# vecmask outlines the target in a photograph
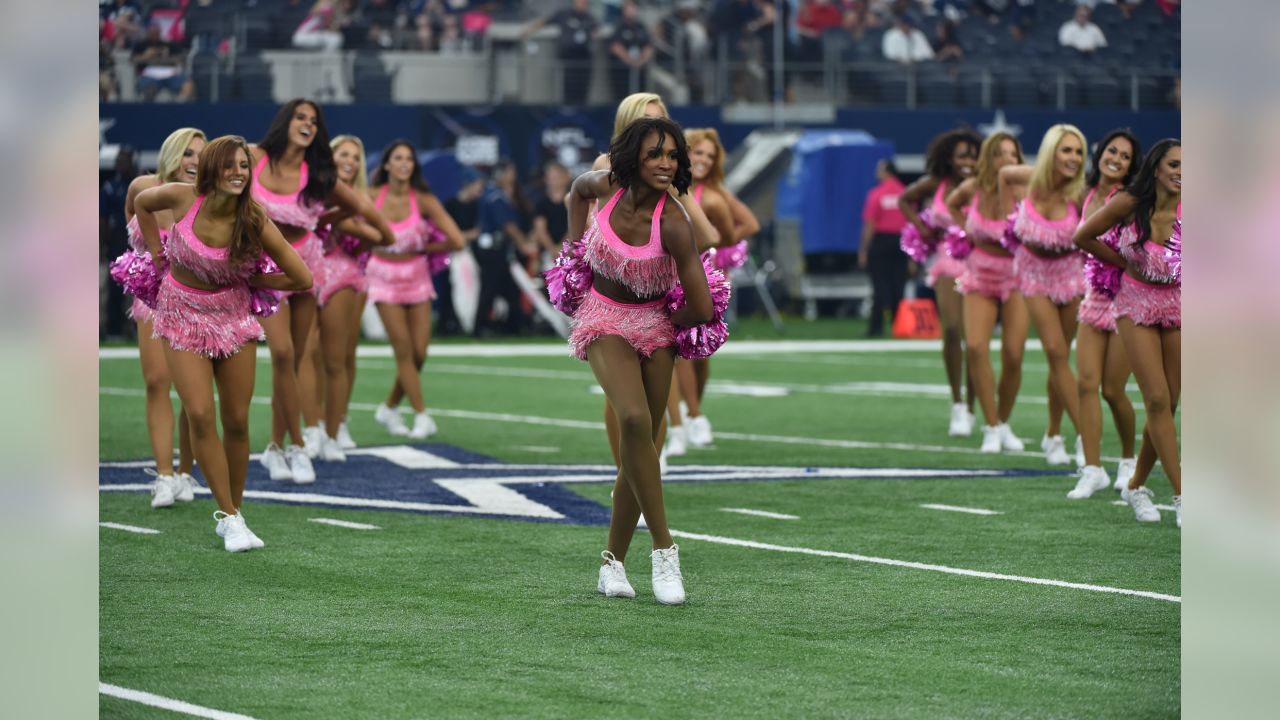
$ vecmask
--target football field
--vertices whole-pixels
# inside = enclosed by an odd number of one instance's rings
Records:
[[[626,563],[637,599],[606,599],[594,591],[613,475],[601,420],[603,400],[588,368],[549,343],[433,345],[422,382],[440,432],[421,444],[387,435],[371,416],[394,376],[388,348],[371,344],[360,360],[349,426],[360,447],[345,464],[316,463],[318,482],[307,487],[271,482],[254,457],[244,512],[266,549],[227,554],[214,534],[209,493],[164,510],[150,509],[141,374],[129,348],[105,348],[100,361],[100,716],[167,719],[179,710],[226,718],[691,717],[871,717],[875,718],[1176,717],[1180,711],[1180,533],[1169,510],[1160,524],[1140,525],[1111,489],[1082,502],[1065,500],[1075,474],[1047,466],[1038,448],[1047,410],[1044,356],[1029,346],[1022,393],[1012,421],[1028,452],[993,456],[978,454],[979,437],[947,437],[948,396],[937,351],[883,342],[830,345],[731,342],[716,358],[704,410],[714,425],[715,445],[671,460],[664,492],[690,598],[684,607],[661,607],[649,592],[649,536],[639,530]],[[261,355],[250,423],[255,453],[267,445],[271,368]],[[1112,477],[1120,449],[1105,408],[1103,455]],[[1158,469],[1150,483],[1160,507],[1171,504],[1169,485]],[[1141,400],[1131,380],[1131,394],[1142,422]]]

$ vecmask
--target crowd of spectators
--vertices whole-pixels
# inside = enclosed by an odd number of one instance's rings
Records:
[[[133,73],[133,84],[140,99],[148,101],[167,100],[186,102],[195,98],[195,85],[187,70],[186,56],[189,49],[183,22],[183,1],[153,2],[146,10],[133,0],[99,0],[99,87],[100,101],[120,100],[122,78],[119,73],[127,70]],[[127,52],[131,70],[117,65],[117,56]]]

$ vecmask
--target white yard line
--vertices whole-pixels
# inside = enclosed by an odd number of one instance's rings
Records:
[[[145,692],[121,687],[99,681],[99,690],[100,694],[192,716],[214,720],[255,720],[251,716],[214,709],[196,705],[182,701]]]
[[[1154,504],[1153,507],[1160,510],[1171,512],[1177,511],[1175,507],[1171,505]],[[1111,503],[1114,505],[1128,507],[1128,503],[1123,500],[1118,500]]]
[[[773,519],[786,520],[799,520],[800,516],[745,508],[721,508],[722,511],[727,512]]]
[[[99,527],[115,529],[138,534],[152,535],[155,534],[161,534],[161,531],[153,529],[111,522],[98,522]]]
[[[375,525],[345,521],[336,519],[326,518],[309,518],[310,522],[357,530],[378,530],[382,528]]]
[[[679,531],[672,529],[670,534],[676,538],[704,541],[719,544],[788,553],[835,558],[868,563],[986,579],[1010,581],[1030,584],[1140,597],[1176,603],[1181,603],[1181,597],[1167,594],[1058,580],[1005,574],[951,567],[947,566],[807,548],[776,545],[747,540]]]
[[[948,511],[980,515],[1000,515],[1004,513],[995,511],[985,509],[946,505],[942,504],[920,504],[921,508],[944,511]]]
[[[561,448],[553,446],[525,445],[519,445],[517,446],[512,446],[512,449],[517,450],[522,450],[528,452],[550,454],[559,453]]]

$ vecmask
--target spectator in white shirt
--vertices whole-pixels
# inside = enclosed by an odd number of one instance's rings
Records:
[[[897,15],[894,26],[885,33],[882,42],[882,48],[883,54],[886,59],[902,63],[911,63],[934,59],[934,52],[928,39],[923,32],[916,28],[909,17],[905,15]]]
[[[1076,8],[1075,17],[1063,24],[1059,32],[1059,41],[1062,46],[1072,48],[1082,53],[1090,54],[1099,49],[1107,46],[1107,41],[1101,29],[1090,20],[1091,12],[1087,6],[1081,5]]]

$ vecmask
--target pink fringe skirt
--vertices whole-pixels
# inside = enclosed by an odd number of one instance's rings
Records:
[[[965,262],[965,269],[957,281],[957,289],[963,294],[976,294],[1005,302],[1017,287],[1013,266],[1013,257],[996,254],[984,249],[981,245],[976,245]]]
[[[313,282],[312,289],[282,293],[283,298],[298,294],[312,293],[317,295],[325,282],[325,265],[322,240],[313,232],[309,232],[291,245],[299,254],[304,263],[313,275]]]
[[[1084,256],[1079,252],[1073,252],[1063,256],[1048,258],[1037,255],[1023,245],[1016,248],[1013,266],[1019,289],[1024,296],[1045,296],[1058,305],[1064,305],[1084,295],[1085,285],[1083,270]]]
[[[436,297],[426,255],[416,255],[400,259],[390,259],[375,255],[369,259],[366,272],[368,286],[369,300],[376,303],[410,305],[428,302]]]
[[[1096,292],[1093,288],[1089,286],[1079,308],[1078,317],[1079,321],[1105,333],[1112,333],[1116,332],[1114,301],[1106,296]]]
[[[1123,276],[1114,302],[1116,318],[1127,317],[1138,325],[1167,328],[1181,328],[1181,284],[1149,284],[1136,279],[1127,274]]]
[[[358,260],[339,248],[324,256],[324,282],[318,292],[319,304],[323,306],[339,291],[346,288],[351,288],[357,293],[367,292],[369,285],[365,272],[361,267]]]
[[[944,251],[940,250],[934,254],[933,259],[927,270],[926,283],[929,287],[934,287],[940,277],[959,278],[965,273],[966,261],[953,258]]]
[[[569,338],[572,354],[579,360],[586,361],[588,347],[599,337],[610,335],[621,336],[642,358],[648,358],[658,349],[675,345],[675,329],[664,306],[665,298],[641,304],[626,304],[607,298],[592,288],[574,314]]]
[[[166,275],[160,287],[156,308],[152,315],[154,331],[153,337],[166,339],[174,349],[190,352],[212,359],[225,358],[235,354],[244,345],[261,339],[263,334],[258,321],[250,311],[250,291],[247,285],[239,284],[215,290],[202,290],[182,284],[171,275]]]
[[[131,305],[127,312],[129,317],[138,324],[152,320],[153,310],[143,302],[135,297],[132,301]]]

